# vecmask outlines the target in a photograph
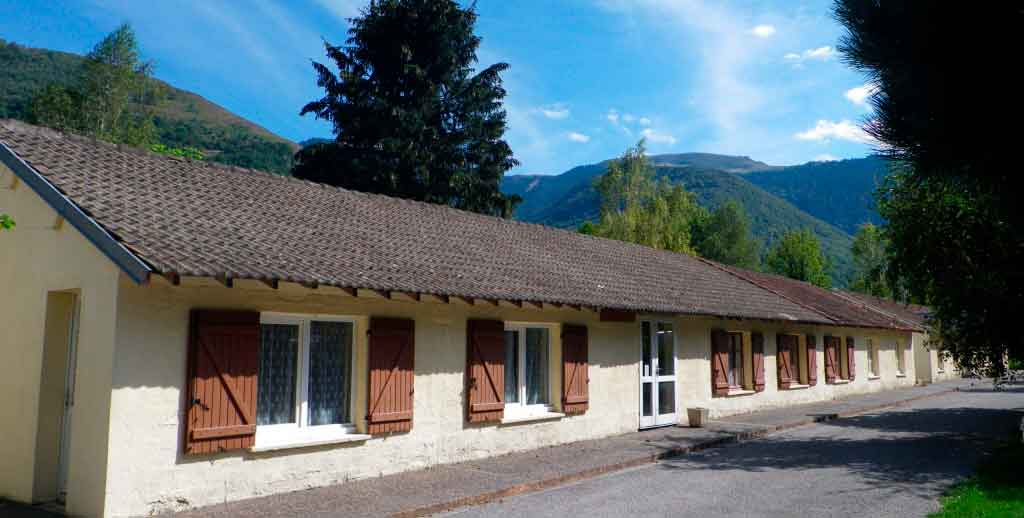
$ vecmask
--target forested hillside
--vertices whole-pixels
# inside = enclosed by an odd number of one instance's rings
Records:
[[[209,160],[283,174],[290,170],[297,145],[195,94],[158,81],[163,87],[166,97],[156,110],[155,121],[160,142],[170,147],[195,147],[203,150]],[[55,83],[68,86],[76,82],[81,74],[83,57],[75,54],[26,47],[0,39],[0,118],[28,119],[29,104],[33,96],[48,84]]]
[[[824,250],[834,266],[833,281],[839,286],[845,285],[852,270],[851,237],[859,225],[866,222],[880,223],[880,219],[873,207],[873,193],[878,182],[885,173],[885,161],[877,157],[829,162],[813,162],[796,166],[772,166],[749,158],[701,153],[685,153],[650,156],[658,174],[684,184],[685,188],[695,193],[701,206],[713,208],[730,199],[736,199],[751,217],[753,235],[769,245],[787,230],[810,228],[821,241]],[[594,180],[607,170],[608,160],[599,163],[577,166],[560,175],[518,175],[505,177],[502,187],[505,192],[520,195],[524,200],[515,213],[517,219],[573,229],[585,220],[598,220],[599,199],[593,185]]]
[[[874,207],[873,193],[886,173],[887,166],[883,158],[871,156],[866,158],[824,162],[812,162],[801,165],[754,172],[743,175],[746,180],[790,202],[804,211],[851,234],[855,233],[858,227],[867,222],[878,224],[883,222]]]

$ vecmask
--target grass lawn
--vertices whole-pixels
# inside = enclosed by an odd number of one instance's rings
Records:
[[[1024,518],[1024,445],[1017,443],[1000,447],[980,465],[976,475],[953,487],[942,500],[942,511],[928,515],[932,518],[966,518],[1013,517]]]

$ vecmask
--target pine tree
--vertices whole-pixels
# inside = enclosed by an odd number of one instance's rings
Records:
[[[889,241],[887,275],[900,292],[929,304],[934,330],[941,332],[941,346],[962,368],[1000,374],[1005,368],[1004,357],[1024,357],[1024,341],[1020,341],[1020,309],[1024,304],[1024,211],[1020,207],[1022,188],[1019,160],[1013,151],[1021,140],[1017,131],[994,130],[1024,117],[1018,82],[1001,79],[1007,64],[1020,62],[1020,32],[1024,24],[1024,10],[1019,2],[979,2],[968,4],[919,0],[884,2],[876,0],[836,0],[835,17],[847,30],[838,48],[845,61],[868,77],[876,92],[872,97],[873,112],[866,130],[881,142],[880,149],[890,160],[893,171],[877,193],[879,212],[887,222],[885,234]]]
[[[503,195],[499,188],[503,174],[518,164],[503,137],[507,119],[501,103],[505,95],[500,75],[509,65],[498,62],[478,72],[474,69],[480,38],[473,33],[477,14],[473,7],[462,8],[453,0],[382,0],[369,3],[360,16],[352,19],[345,47],[325,43],[327,55],[340,72],[336,74],[325,64],[314,63],[318,85],[326,91],[322,98],[304,105],[301,115],[312,114],[333,124],[335,140],[306,147],[297,154],[294,176],[351,189],[455,206],[466,210],[509,217],[520,197]]]

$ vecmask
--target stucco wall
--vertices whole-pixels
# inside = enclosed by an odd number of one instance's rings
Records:
[[[694,317],[677,318],[677,327],[682,347],[677,347],[679,380],[677,397],[681,422],[687,423],[685,408],[699,406],[709,408],[712,418],[775,407],[822,401],[856,394],[914,385],[913,359],[910,349],[910,333],[854,328],[795,325]],[[765,374],[765,390],[759,393],[728,397],[712,397],[710,360],[711,350],[711,331],[714,327],[732,331],[758,331],[764,334]],[[776,337],[779,333],[816,334],[817,385],[808,388],[779,390],[776,357]],[[831,385],[825,383],[823,337],[827,334],[845,337],[855,337],[855,380],[847,384]],[[879,345],[880,377],[870,380],[868,374],[867,342],[869,338]],[[897,375],[896,344],[898,340],[907,345],[906,360],[907,370],[902,377]]]
[[[0,470],[0,496],[29,502],[33,493],[41,376],[64,376],[63,372],[43,371],[43,349],[47,293],[51,291],[73,291],[81,297],[78,368],[72,428],[67,508],[70,513],[93,516],[103,513],[110,389],[112,371],[118,270],[68,223],[56,228],[57,214],[23,183],[13,181],[13,174],[0,164],[0,207],[17,222],[14,231],[0,233],[0,340],[0,443],[0,455],[4,468]],[[43,423],[53,423],[53,419],[43,419]]]
[[[952,360],[943,357],[937,349],[938,344],[931,343],[928,333],[914,333],[914,355],[917,378],[920,383],[929,383],[952,379],[959,377]]]
[[[111,411],[112,417],[110,464],[107,490],[110,515],[133,515],[305,488],[560,443],[635,431],[638,421],[637,365],[639,340],[636,324],[599,323],[594,313],[569,310],[542,311],[507,308],[387,301],[326,294],[326,289],[311,291],[285,284],[276,292],[256,282],[237,281],[231,290],[214,282],[186,279],[179,288],[156,282],[144,288],[123,281],[118,306],[118,336]],[[263,453],[236,453],[193,457],[183,456],[181,446],[188,312],[197,307],[360,316],[361,329],[357,329],[357,372],[366,375],[365,317],[389,316],[415,318],[415,399],[413,428],[410,433],[349,444]],[[494,318],[510,321],[587,324],[590,334],[590,409],[586,414],[547,422],[513,425],[467,426],[464,416],[465,327],[467,318]],[[355,416],[365,416],[365,381],[357,383]],[[552,392],[558,394],[557,342],[552,353]]]

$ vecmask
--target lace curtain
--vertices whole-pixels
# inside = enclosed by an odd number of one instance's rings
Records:
[[[349,401],[351,382],[352,334],[352,324],[345,322],[315,322],[311,322],[309,350],[309,387],[308,392],[309,426],[350,423],[349,408]]]
[[[296,382],[298,351],[299,329],[296,325],[263,324],[261,328],[261,336],[258,377],[257,425],[269,425],[295,422],[296,397]]]

